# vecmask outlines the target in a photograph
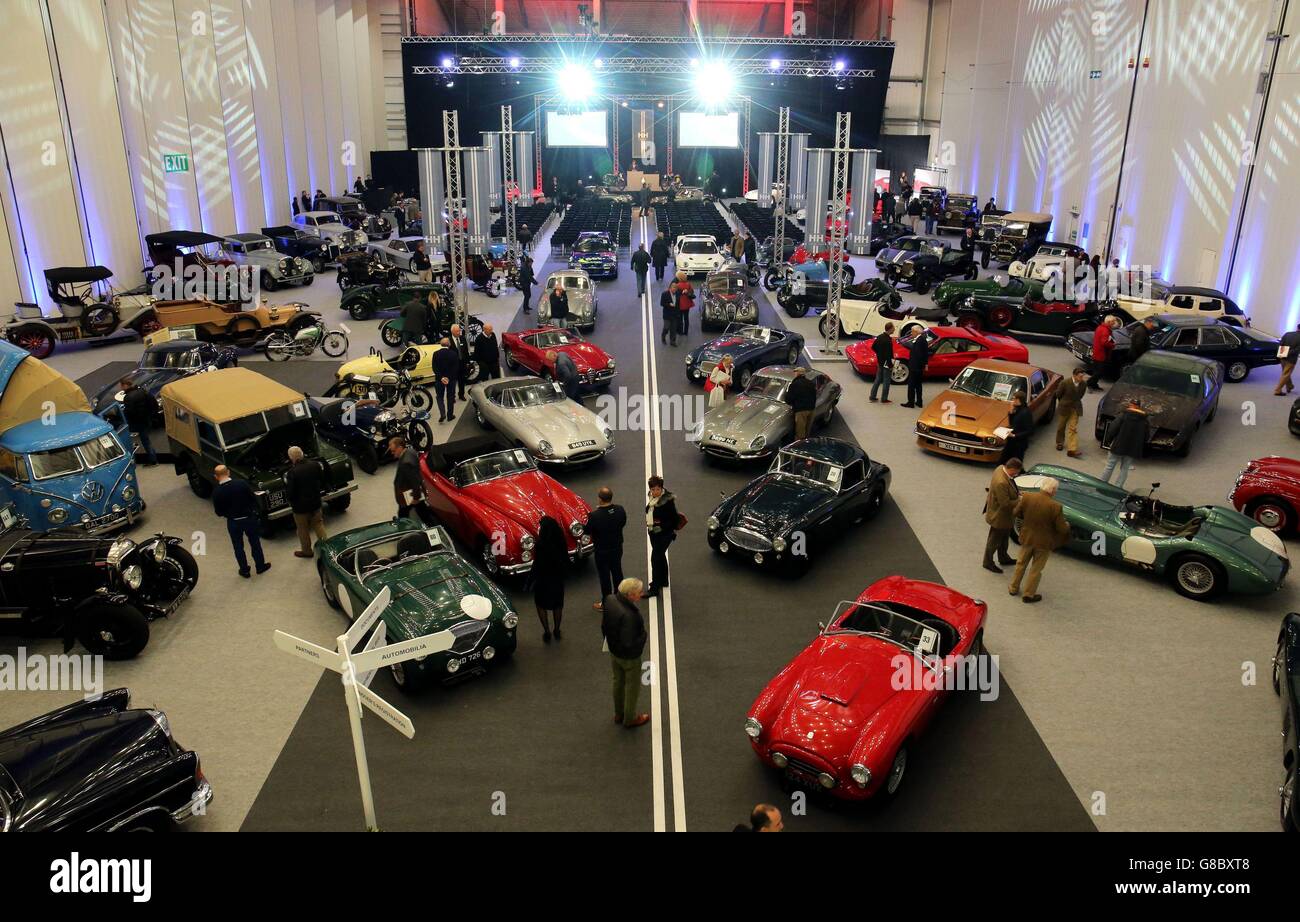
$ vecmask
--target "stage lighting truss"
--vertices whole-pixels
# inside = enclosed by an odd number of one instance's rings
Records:
[[[831,48],[843,49],[864,48],[895,48],[893,41],[780,36],[738,37],[719,39],[672,36],[612,35],[601,35],[590,43],[596,46],[606,43],[685,45],[689,44],[707,49],[711,46],[722,48],[751,45],[779,45],[784,47]],[[571,45],[586,41],[589,37],[581,35],[530,34],[511,34],[490,37],[512,45],[527,44],[550,44],[563,43]],[[480,35],[418,35],[404,36],[401,40],[403,44],[482,44],[488,37]]]
[[[526,74],[559,75],[573,72],[574,62],[562,57],[527,58],[483,56],[479,57],[459,57],[449,66],[416,65],[412,67],[412,75],[485,74]],[[868,68],[837,67],[836,62],[823,60],[755,58],[725,61],[727,75],[730,79],[756,75],[767,77],[778,76],[849,79],[854,78],[875,78],[876,70]],[[643,57],[639,58],[605,58],[598,71],[603,74],[681,75],[690,62],[677,57]],[[594,83],[594,70],[583,67],[583,73],[588,81]],[[701,73],[714,65],[701,60],[696,67]]]

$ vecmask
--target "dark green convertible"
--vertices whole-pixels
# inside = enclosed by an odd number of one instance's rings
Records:
[[[354,621],[386,586],[392,597],[382,616],[389,644],[449,629],[458,639],[450,650],[389,667],[397,686],[408,692],[430,682],[484,672],[492,661],[509,657],[515,652],[518,618],[504,594],[485,576],[456,552],[446,531],[440,527],[424,528],[409,518],[402,518],[339,533],[316,543],[318,573],[325,599]],[[477,595],[491,603],[485,617],[463,601]]]
[[[968,297],[977,296],[982,300],[1004,300],[1019,307],[1027,295],[1037,300],[1042,297],[1043,282],[1014,277],[1003,273],[996,273],[976,280],[951,280],[940,283],[931,295],[936,307],[950,313],[955,313]]]
[[[454,308],[447,286],[434,282],[408,282],[396,285],[369,284],[352,287],[343,293],[339,308],[348,312],[353,320],[364,320],[372,318],[376,313],[396,311],[404,304],[413,300],[426,301],[431,292],[438,293],[440,301],[439,310],[444,315],[438,325],[443,330],[454,320]],[[430,318],[431,326],[435,318]]]
[[[1279,536],[1248,517],[1222,505],[1185,506],[1165,504],[1153,496],[1157,483],[1146,493],[1133,493],[1072,469],[1055,465],[1037,465],[1015,480],[1022,492],[1036,492],[1048,477],[1060,482],[1055,498],[1061,503],[1071,533],[1067,549],[1092,558],[1102,557],[1166,577],[1180,594],[1198,600],[1209,600],[1222,593],[1263,594],[1279,589],[1290,565],[1286,550]]]

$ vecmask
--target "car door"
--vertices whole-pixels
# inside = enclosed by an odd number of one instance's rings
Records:
[[[836,500],[836,512],[833,521],[840,525],[849,525],[867,510],[867,488],[865,463],[861,458],[841,470],[840,490]]]
[[[520,338],[521,347],[515,354],[517,363],[524,369],[533,374],[540,374],[544,361],[544,357],[541,350],[536,344],[538,336],[536,335]]]
[[[440,472],[432,472],[422,463],[426,493],[426,500],[442,524],[446,527],[462,541],[472,546],[477,541],[478,535],[461,505],[463,501],[459,489],[452,480]]]
[[[926,377],[952,378],[968,363],[979,356],[980,347],[978,343],[958,337],[946,337],[933,344],[926,366]],[[973,346],[975,351],[966,351],[964,347]]]
[[[1240,348],[1240,342],[1232,332],[1216,323],[1199,328],[1199,341],[1198,354],[1203,357],[1226,363],[1234,359]]]

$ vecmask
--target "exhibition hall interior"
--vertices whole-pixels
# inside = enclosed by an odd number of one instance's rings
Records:
[[[1261,0],[5,0],[0,45],[0,831],[1296,832],[1300,705],[1300,582],[1288,570],[1300,537],[1300,247],[1300,2]]]

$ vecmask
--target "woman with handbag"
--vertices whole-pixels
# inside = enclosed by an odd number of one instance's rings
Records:
[[[669,585],[669,575],[667,555],[668,546],[675,540],[677,531],[683,523],[675,504],[675,497],[665,490],[663,478],[655,474],[648,479],[648,496],[646,508],[646,522],[651,550],[651,584],[644,594],[649,597],[657,597],[661,590]]]
[[[556,640],[562,640],[561,625],[564,602],[564,579],[569,562],[566,539],[559,523],[550,516],[544,516],[540,519],[534,554],[533,565],[530,572],[538,616],[543,628],[543,641],[549,643],[553,634]],[[553,633],[548,620],[552,614],[554,622]]]
[[[710,374],[706,382],[705,388],[708,393],[707,405],[710,410],[720,406],[726,401],[726,390],[732,385],[732,375],[733,359],[729,354],[723,358]]]

